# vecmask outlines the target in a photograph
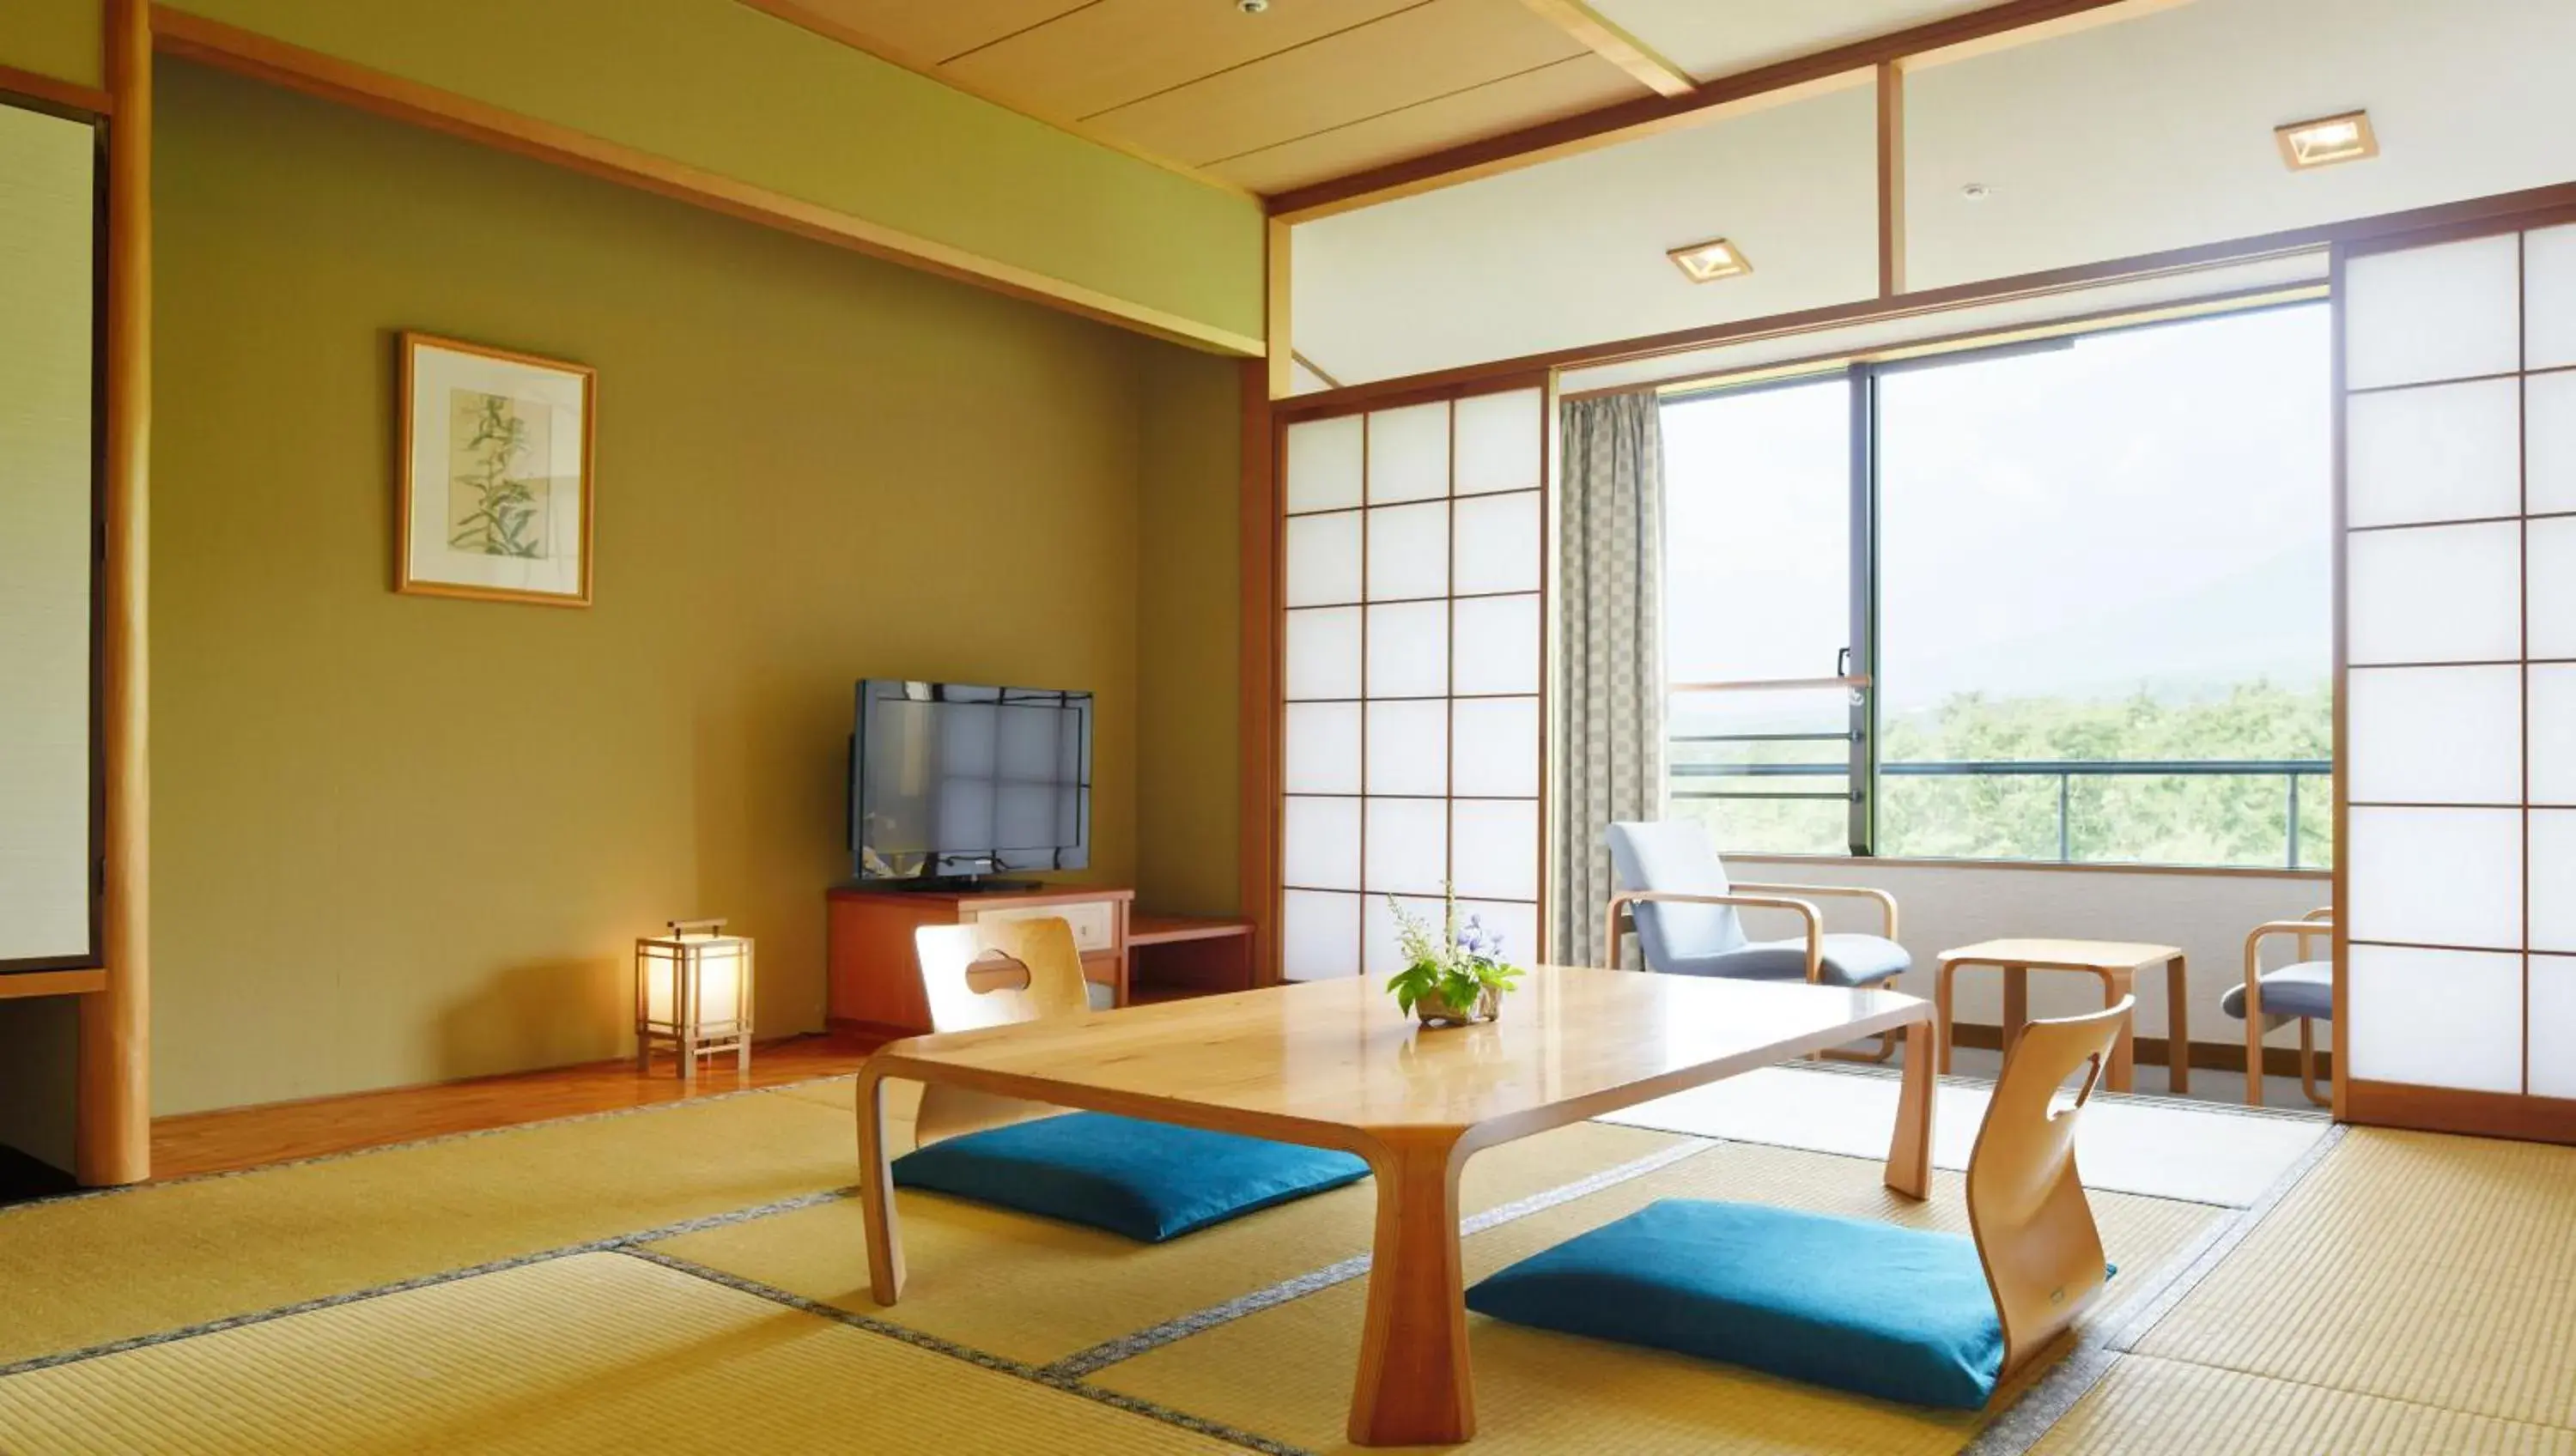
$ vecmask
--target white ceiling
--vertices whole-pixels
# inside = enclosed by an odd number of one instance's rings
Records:
[[[2576,0],[2201,0],[2131,20],[1918,71],[1907,78],[1908,285],[1921,288],[2082,263],[2576,180],[2576,92],[2567,71],[2576,50]],[[2273,126],[2359,107],[2368,108],[2383,151],[2380,158],[2293,175],[2278,159]],[[1990,195],[1971,204],[1959,189],[1984,182]]]
[[[1862,85],[1300,225],[1293,232],[1292,338],[1297,351],[1345,383],[1835,303],[1875,289],[1875,93]],[[1664,256],[1667,249],[1722,236],[1736,243],[1754,267],[1750,275],[1694,285]]]
[[[1988,6],[1993,0],[1593,0],[1593,7],[1701,81],[1733,74]]]
[[[1907,286],[1920,290],[2576,180],[2576,92],[2565,63],[2576,51],[2576,0],[2194,0],[1909,72],[1906,98]],[[1296,227],[1292,335],[1297,349],[1346,384],[1867,298],[1876,292],[1874,100],[1866,86],[1641,139]],[[1691,51],[1689,29],[1714,38],[1724,12],[1730,70],[1797,26],[1880,31],[1961,6],[1866,0],[1828,6],[1757,0],[1606,0],[1602,8],[1697,69],[1719,51]],[[2381,157],[2298,175],[2281,166],[2270,130],[2276,123],[2367,106],[2382,143]],[[1747,278],[1690,286],[1662,256],[1665,248],[1721,234],[1742,242],[1757,271]],[[1960,195],[1969,181],[1989,187],[1982,202]]]

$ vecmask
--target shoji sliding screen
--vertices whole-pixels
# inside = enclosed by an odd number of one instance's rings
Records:
[[[94,966],[98,778],[93,750],[94,670],[94,332],[96,291],[93,273],[97,132],[92,125],[0,102],[0,972]]]
[[[1292,980],[1397,970],[1393,896],[1436,925],[1443,882],[1454,884],[1462,910],[1504,936],[1506,954],[1525,964],[1540,957],[1547,498],[1543,391],[1527,388],[1289,423],[1281,441],[1282,800],[1280,805],[1281,969]]]
[[[2346,1074],[2344,1114],[2358,1121],[2576,1137],[2576,1093],[2576,226],[2560,225],[2353,247],[2339,261],[2344,431],[2343,502],[2344,814],[2338,890],[2344,958],[2337,1068]]]

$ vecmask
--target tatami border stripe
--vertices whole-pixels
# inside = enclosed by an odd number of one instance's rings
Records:
[[[2263,1106],[2255,1107],[2237,1103],[2205,1101],[2195,1097],[2151,1092],[2116,1092],[2105,1087],[2095,1089],[2094,1098],[2172,1109],[2275,1121],[2331,1122],[2330,1114],[2321,1109]],[[1820,1061],[1780,1064],[1782,1070],[1808,1071],[1892,1080],[1901,1077],[1901,1068]],[[1968,1074],[1941,1074],[1935,1080],[1942,1085],[1991,1091],[1996,1081],[1993,1077]]]
[[[751,1279],[648,1248],[621,1247],[616,1252],[817,1317],[1036,1384],[1272,1456],[1313,1456],[1304,1449],[1087,1383],[1055,1366],[1037,1367],[854,1312]]]
[[[1087,1375],[1179,1340],[1367,1274],[1374,1256],[1363,1253],[1248,1294],[1079,1351],[1044,1367],[1049,1374],[1069,1378]],[[1719,1146],[1717,1139],[1695,1138],[1578,1180],[1461,1219],[1461,1238],[1523,1218],[1673,1165]]]
[[[57,1205],[140,1194],[157,1190],[414,1149],[566,1125],[683,1109],[743,1098],[778,1094],[835,1081],[855,1080],[856,1073],[826,1074],[765,1087],[747,1088],[457,1132],[252,1165],[109,1187],[79,1189],[0,1204],[0,1220],[22,1211]]]
[[[644,1230],[493,1260],[473,1265],[75,1349],[28,1358],[0,1366],[0,1379],[331,1308],[519,1268],[579,1254],[616,1251],[633,1244],[657,1241],[839,1200],[855,1194],[855,1186],[810,1193],[737,1210],[698,1217]]]
[[[2112,1312],[2120,1317],[2116,1324],[2106,1318],[2099,1327],[2104,1333],[2086,1335],[2071,1353],[2037,1382],[2010,1409],[2000,1414],[1959,1456],[2025,1456],[2123,1358],[2148,1331],[2196,1288],[2327,1156],[2349,1129],[2336,1123],[2251,1204],[2219,1220],[2164,1266],[2171,1271],[2132,1295]]]

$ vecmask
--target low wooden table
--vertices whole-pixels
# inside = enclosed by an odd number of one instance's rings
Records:
[[[2170,945],[2045,938],[2014,938],[1985,941],[1941,953],[1936,983],[1940,1072],[1951,1071],[1953,977],[1960,966],[1991,966],[2002,970],[2004,981],[2002,1048],[2007,1057],[2028,1019],[2028,973],[2033,969],[2085,972],[2101,979],[2105,1007],[2132,993],[2136,972],[2162,963],[2166,968],[2168,1000],[2169,1088],[2177,1096],[2189,1087],[2186,963],[2184,952]],[[2111,1091],[2130,1092],[2134,1077],[2134,1012],[2119,1037],[2104,1079]]]
[[[1377,1227],[1349,1436],[1360,1445],[1446,1444],[1467,1440],[1475,1430],[1460,1246],[1459,1170],[1477,1150],[1891,1030],[1907,1034],[1902,1097],[1884,1175],[1886,1186],[1918,1199],[1929,1191],[1932,1109],[1932,1009],[1918,998],[1887,991],[1539,966],[1505,1002],[1497,1024],[1423,1031],[1368,977],[1312,982],[895,1042],[875,1053],[858,1077],[861,1188],[873,1295],[881,1306],[897,1302],[906,1278],[883,1127],[882,1086],[889,1077],[952,1084],[996,1094],[1352,1152],[1370,1162],[1378,1195]]]

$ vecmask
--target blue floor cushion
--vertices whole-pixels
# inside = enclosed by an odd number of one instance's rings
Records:
[[[894,1160],[891,1171],[895,1185],[935,1191],[1102,1229],[1144,1242],[1160,1242],[1246,1213],[1354,1182],[1368,1174],[1368,1165],[1355,1155],[1100,1113],[1078,1112],[943,1140]]]
[[[1963,1409],[1982,1408],[1996,1385],[2003,1352],[2002,1329],[1975,1245],[1968,1237],[1758,1205],[1690,1200],[1664,1200],[1500,1271],[1467,1291],[1468,1308],[1513,1323],[1684,1353],[1893,1401]]]

